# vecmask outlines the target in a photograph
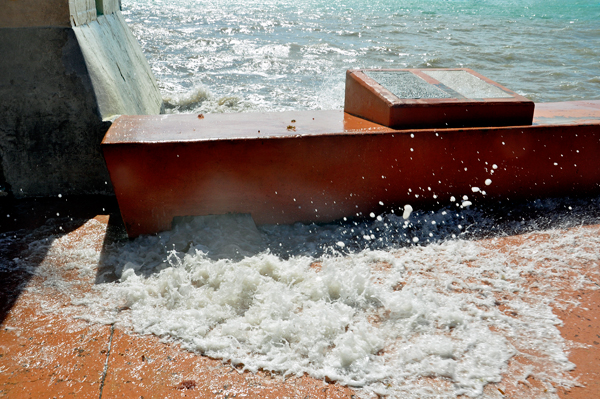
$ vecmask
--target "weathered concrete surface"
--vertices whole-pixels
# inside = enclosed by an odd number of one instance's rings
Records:
[[[79,45],[73,30],[69,28],[16,28],[12,29],[0,29],[0,53],[4,55],[0,60],[0,70],[4,71],[0,76],[0,156],[3,165],[5,181],[9,183],[15,196],[38,196],[82,192],[107,192],[111,188],[104,182],[109,181],[99,149],[99,144],[109,124],[102,121],[89,74]]]
[[[5,28],[30,27],[47,27],[52,26],[69,27],[77,25],[82,25],[96,19],[96,15],[109,14],[120,10],[120,4],[119,0],[46,0],[42,1],[36,0],[0,0],[0,27]]]
[[[159,114],[162,108],[162,101],[157,85],[139,45],[126,25],[120,13],[118,0],[51,0],[36,8],[37,1],[2,2],[8,11],[0,16],[0,133],[0,195],[10,192],[16,197],[51,196],[59,194],[112,194],[112,189],[99,145],[114,116],[120,114]]]
[[[71,27],[70,21],[69,2],[64,0],[46,0],[42,1],[36,0],[21,0],[17,1],[11,0],[2,0],[0,3],[2,10],[0,13],[0,27],[7,28],[26,27],[49,26],[54,26]]]
[[[97,15],[105,15],[114,13],[120,11],[121,5],[121,0],[95,0]]]
[[[72,28],[81,47],[92,82],[101,114],[105,120],[121,114],[155,114],[161,112],[162,98],[158,90],[156,82],[147,62],[137,41],[127,26],[120,12],[107,15],[101,15],[94,21],[82,26]]]

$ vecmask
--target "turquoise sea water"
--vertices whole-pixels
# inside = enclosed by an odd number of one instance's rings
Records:
[[[600,0],[404,0],[379,0],[369,1],[347,0],[306,0],[286,1],[268,0],[236,2],[208,0],[123,0],[123,12],[128,23],[138,38],[155,74],[171,112],[223,112],[302,109],[342,109],[345,70],[351,68],[469,67],[537,102],[600,99]]]

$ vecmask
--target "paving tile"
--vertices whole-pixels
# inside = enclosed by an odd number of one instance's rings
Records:
[[[348,388],[307,377],[289,378],[262,372],[256,373],[242,372],[221,361],[185,351],[175,344],[162,342],[156,336],[141,336],[117,327],[91,324],[60,312],[61,307],[70,304],[69,296],[45,283],[42,277],[36,275],[27,280],[28,289],[21,290],[18,299],[10,301],[10,308],[0,326],[0,398],[120,398],[230,398],[234,397],[287,398],[351,398],[354,392]],[[600,389],[600,290],[593,289],[594,285],[600,288],[600,261],[597,248],[580,248],[582,257],[570,257],[574,273],[568,272],[556,280],[557,305],[553,310],[563,323],[559,328],[563,337],[570,342],[569,359],[577,366],[571,373],[582,385],[567,391],[559,387],[557,394],[561,398],[593,398]],[[88,293],[95,276],[82,277],[75,270],[64,267],[80,243],[100,254],[102,250],[109,219],[100,215],[92,222],[70,231],[65,239],[57,243],[60,249],[42,260],[45,267],[53,267],[65,280],[74,279],[73,289]],[[502,382],[485,386],[485,398],[538,398],[544,387],[533,377],[518,379],[530,360],[523,356],[517,356],[511,360]],[[507,255],[511,262],[520,263],[519,247],[529,240],[545,241],[550,233],[542,232],[533,235],[496,238],[483,243]],[[600,225],[576,227],[591,235],[600,235]],[[590,283],[586,289],[579,289],[575,281],[583,275]],[[552,258],[560,257],[563,249],[555,248]],[[545,256],[540,256],[540,265],[544,266]],[[52,311],[42,306],[53,303]],[[568,244],[563,251],[572,251]],[[533,274],[531,284],[537,283]]]
[[[559,390],[560,398],[581,399],[588,399],[595,396],[600,397],[600,290],[590,291],[586,289],[574,292],[564,292],[563,295],[578,299],[581,305],[568,309],[555,309],[554,311],[564,323],[558,327],[563,338],[583,345],[570,349],[569,360],[575,364],[576,368],[571,374],[579,379],[582,386],[572,388],[571,391]]]
[[[294,377],[287,378],[262,372],[255,373],[241,372],[219,360],[212,359],[183,350],[174,344],[164,343],[154,336],[140,336],[115,329],[102,397],[111,398],[129,398],[136,397],[151,398],[192,397],[231,398],[236,397],[287,398],[351,398],[354,392],[348,388],[307,377],[298,378]]]
[[[107,357],[106,352],[110,336],[110,326],[100,326],[44,313],[34,305],[20,299],[0,328],[0,397],[19,398],[37,398],[70,397],[75,395],[79,398],[98,398],[100,386]]]

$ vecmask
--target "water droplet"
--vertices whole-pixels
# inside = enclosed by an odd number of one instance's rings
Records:
[[[404,206],[404,210],[403,215],[402,214],[403,219],[408,219],[410,216],[413,210],[412,206],[407,204],[407,205]]]

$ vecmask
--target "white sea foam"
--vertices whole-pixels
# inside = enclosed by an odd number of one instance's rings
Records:
[[[242,100],[239,96],[233,95],[216,96],[211,92],[202,84],[198,84],[187,91],[179,94],[168,94],[164,95],[163,100],[165,107],[166,113],[216,113],[237,112],[260,111],[260,103]]]
[[[252,371],[263,369],[296,374],[308,373],[318,378],[329,378],[351,385],[383,390],[386,381],[402,391],[404,385],[420,377],[442,377],[450,379],[455,387],[450,394],[481,394],[484,384],[500,380],[507,361],[516,352],[504,336],[492,331],[491,327],[509,328],[504,316],[493,308],[494,298],[490,290],[477,289],[477,294],[455,294],[452,280],[466,270],[455,270],[457,251],[461,260],[475,260],[480,251],[475,243],[455,242],[428,247],[412,248],[395,254],[385,251],[363,251],[351,256],[324,256],[318,259],[319,268],[310,268],[315,259],[303,256],[283,260],[269,253],[262,253],[237,262],[225,259],[214,261],[195,248],[184,254],[169,253],[165,259],[168,266],[148,277],[143,277],[137,264],[126,262],[119,284],[112,285],[108,292],[125,300],[124,305],[131,309],[128,320],[137,332],[177,338],[188,348],[237,363]],[[433,256],[441,265],[436,272],[437,280],[423,274],[431,267],[422,261]]]
[[[575,383],[565,372],[573,367],[565,355],[566,345],[555,326],[559,321],[550,308],[556,288],[550,283],[584,258],[598,260],[598,254],[585,252],[585,248],[597,248],[600,240],[573,229],[567,233],[547,231],[548,241],[526,240],[518,249],[519,263],[482,242],[463,239],[446,239],[454,235],[466,237],[474,230],[491,233],[498,222],[472,210],[453,211],[449,208],[436,211],[412,211],[410,221],[390,213],[366,220],[321,225],[265,226],[257,229],[248,214],[179,219],[172,231],[108,245],[101,258],[86,242],[67,242],[68,237],[31,242],[29,256],[46,252],[46,258],[70,259],[66,265],[88,276],[100,261],[105,272],[96,279],[103,282],[84,297],[73,297],[72,284],[60,279],[55,268],[40,266],[34,271],[52,286],[72,296],[74,308],[56,308],[90,321],[112,323],[179,342],[188,349],[233,362],[252,372],[262,368],[286,374],[307,374],[358,387],[366,397],[371,392],[409,398],[453,398],[461,394],[480,398],[487,383],[501,381],[513,355],[535,348],[544,367],[531,366],[530,371],[539,381],[569,386]],[[544,215],[560,214],[551,202],[534,202],[526,208]],[[505,234],[523,226],[519,215],[500,226]],[[535,272],[540,282],[536,290],[529,290],[525,276]],[[539,265],[539,254],[561,251],[560,256]],[[498,302],[519,315],[515,318],[500,310]],[[424,383],[424,379],[441,382],[436,390]],[[572,282],[589,288],[589,282],[583,277]],[[518,210],[500,211],[505,219]],[[530,223],[540,225],[539,217]]]
[[[408,219],[410,216],[413,210],[412,206],[407,204],[407,205],[404,206],[403,216],[402,214],[403,219]]]

